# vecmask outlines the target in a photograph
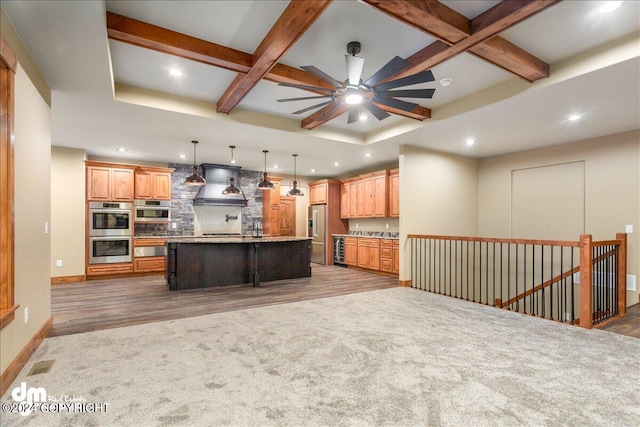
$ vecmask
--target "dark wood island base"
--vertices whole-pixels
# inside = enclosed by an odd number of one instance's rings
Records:
[[[165,277],[169,290],[179,290],[251,283],[258,287],[261,281],[268,281],[307,277],[311,277],[310,256],[310,239],[294,237],[265,237],[261,238],[245,237],[233,237],[229,238],[167,238]]]

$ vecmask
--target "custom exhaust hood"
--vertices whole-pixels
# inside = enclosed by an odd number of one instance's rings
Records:
[[[235,178],[236,182],[240,182],[238,178],[241,167],[204,163],[199,166],[201,166],[206,182],[199,190],[194,199],[194,205],[203,206],[201,205],[220,206],[247,206],[247,201],[242,194],[222,194],[223,190],[229,185],[229,177]]]

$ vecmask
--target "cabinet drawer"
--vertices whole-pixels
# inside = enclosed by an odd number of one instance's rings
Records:
[[[393,270],[393,263],[391,259],[389,259],[383,258],[382,260],[381,258],[381,263],[380,270],[383,271],[388,272],[392,272]]]
[[[397,239],[395,240],[393,240],[393,246],[395,247],[399,247],[399,240]]]
[[[165,238],[134,238],[134,246],[164,246],[165,242]]]
[[[345,244],[357,245],[358,241],[358,239],[354,237],[345,237]]]
[[[393,255],[393,248],[391,247],[381,247],[381,257],[383,258],[387,258],[391,259]]]
[[[358,245],[363,246],[368,246],[379,247],[380,241],[380,239],[372,238],[358,238]]]
[[[115,263],[113,264],[103,264],[91,265],[87,267],[87,275],[101,275],[116,274],[129,273],[133,272],[133,263]]]
[[[380,241],[380,245],[383,246],[393,246],[393,240],[387,239],[381,239]]]
[[[164,271],[165,265],[165,257],[148,257],[146,258],[140,258],[134,259],[134,270],[137,272],[141,272]]]

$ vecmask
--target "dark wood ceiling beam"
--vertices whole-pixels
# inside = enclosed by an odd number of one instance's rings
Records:
[[[548,76],[548,65],[514,45],[496,35],[539,12],[561,1],[562,0],[505,0],[472,20],[467,21],[472,34],[452,44],[451,34],[439,32],[440,26],[430,26],[422,19],[410,18],[414,14],[419,16],[428,12],[423,3],[434,3],[430,1],[400,0],[387,1],[377,0],[363,0],[385,13],[435,37],[440,39],[406,59],[413,65],[386,79],[388,81],[414,74],[431,68],[462,52],[469,51],[477,56],[501,67],[529,81],[534,81]],[[508,58],[500,58],[504,51],[508,53]],[[440,8],[447,7],[440,4]],[[443,15],[442,10],[438,16]]]
[[[305,129],[310,130],[333,119],[334,118],[344,113],[348,110],[350,106],[346,104],[341,104],[337,102],[334,102],[322,108],[316,112],[305,118],[301,122],[301,128]]]
[[[217,106],[217,112],[228,114],[260,80],[264,78],[267,74],[278,62],[281,58],[324,11],[328,7],[332,0],[292,0],[253,54],[253,62],[250,70],[246,73],[238,74],[219,100]]]
[[[431,110],[422,106],[418,105],[411,111],[406,111],[399,109],[393,108],[386,105],[380,104],[374,102],[375,105],[387,112],[402,116],[413,119],[421,121],[431,118]]]
[[[251,54],[183,34],[117,14],[107,12],[107,32],[110,39],[199,62],[237,72],[246,73],[252,68],[253,58]],[[283,82],[322,87],[333,88],[330,84],[303,70],[278,63],[266,74],[265,79],[278,83]]]

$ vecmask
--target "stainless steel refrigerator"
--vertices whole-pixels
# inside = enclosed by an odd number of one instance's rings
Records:
[[[309,235],[312,239],[311,246],[311,262],[322,264],[326,264],[325,253],[326,243],[325,239],[326,223],[327,219],[326,214],[326,205],[313,205],[308,208]]]

